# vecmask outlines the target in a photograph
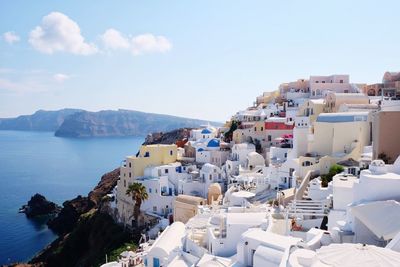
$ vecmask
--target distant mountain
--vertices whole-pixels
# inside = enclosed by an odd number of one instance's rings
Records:
[[[178,128],[193,127],[198,127],[205,124],[208,124],[208,121],[178,117],[174,116],[148,113],[128,110],[119,110],[115,111],[111,110],[106,111],[92,112],[84,111],[73,114],[67,117],[55,133],[56,136],[65,137],[99,137],[122,136],[144,136],[153,132],[167,132]],[[210,122],[218,127],[222,123]]]
[[[0,119],[0,130],[10,130],[33,131],[56,131],[63,122],[65,118],[77,112],[83,111],[79,109],[61,109],[63,110],[51,111],[40,110],[31,115],[26,115],[20,116],[16,118],[10,118]]]

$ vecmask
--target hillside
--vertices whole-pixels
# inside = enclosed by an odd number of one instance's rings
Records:
[[[174,116],[148,113],[128,110],[119,110],[115,111],[111,110],[106,111],[92,112],[87,112],[87,111],[76,113],[66,118],[55,134],[56,136],[65,137],[108,137],[112,136],[116,137],[123,136],[145,136],[152,132],[167,132],[177,128],[194,127],[198,127],[201,125],[208,124],[208,121],[178,117]],[[219,123],[212,123],[215,125],[219,125]]]
[[[78,109],[60,109],[62,110],[52,111],[39,110],[31,115],[24,115],[14,118],[8,118],[0,119],[0,130],[9,130],[32,131],[56,131],[63,122],[64,122],[65,118],[69,116],[74,113],[82,111]]]

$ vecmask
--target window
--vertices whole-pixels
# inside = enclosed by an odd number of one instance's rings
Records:
[[[153,212],[157,212],[157,206],[153,206]]]
[[[325,81],[322,81],[322,83],[325,83]]]
[[[286,154],[285,152],[284,157],[287,158],[287,153]]]
[[[129,172],[129,176],[131,179],[131,172]]]
[[[254,127],[254,131],[257,131],[257,127]]]
[[[261,127],[261,131],[265,130],[263,129],[265,128]]]
[[[209,178],[209,180],[212,180],[212,175],[210,173]]]
[[[272,139],[271,135],[268,135],[268,141],[270,142]]]
[[[165,169],[165,174],[168,174],[169,172],[169,170],[167,169]]]
[[[126,180],[124,180],[124,187],[126,187]]]
[[[343,83],[343,80],[340,80],[340,83]]]
[[[148,151],[146,152],[145,153],[144,157],[150,157],[150,153]]]
[[[131,162],[129,162],[129,168],[131,168]]]
[[[173,155],[173,151],[171,149],[170,151],[170,155],[172,156]]]

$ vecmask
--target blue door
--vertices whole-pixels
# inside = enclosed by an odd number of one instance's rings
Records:
[[[158,258],[153,258],[153,267],[160,267],[160,262]]]

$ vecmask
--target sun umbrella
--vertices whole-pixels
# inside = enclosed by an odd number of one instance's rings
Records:
[[[396,267],[400,266],[400,253],[392,250],[371,245],[357,244],[346,243],[342,244],[332,244],[328,246],[324,246],[317,250],[317,256],[319,260],[323,263],[331,266],[350,267],[356,266],[369,267]]]

